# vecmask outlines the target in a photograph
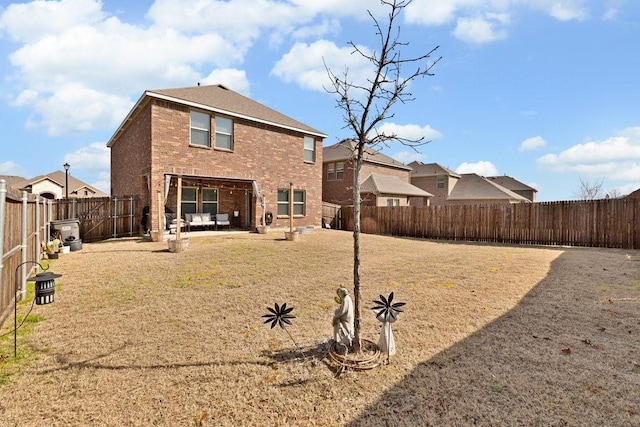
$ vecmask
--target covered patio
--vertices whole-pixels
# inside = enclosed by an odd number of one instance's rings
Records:
[[[195,214],[203,214],[212,220],[211,226],[190,227],[189,232],[244,230],[242,231],[254,230],[259,220],[256,216],[256,207],[261,217],[260,198],[256,182],[252,180],[233,179],[170,174],[166,174],[164,200],[165,230],[169,229],[170,224],[175,224],[179,214],[183,232],[186,231],[185,220]],[[216,214],[227,214],[229,222],[222,227],[218,227],[214,225]]]

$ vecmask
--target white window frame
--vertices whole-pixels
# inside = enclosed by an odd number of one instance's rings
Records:
[[[211,120],[210,115],[199,111],[191,110],[190,113],[190,145],[202,147],[210,147],[211,143],[210,138],[210,128]],[[194,115],[199,117],[208,125],[205,127],[201,127],[197,124],[198,123],[194,124]],[[197,134],[205,134],[204,143],[194,141],[194,132]]]
[[[389,207],[400,206],[400,199],[398,198],[387,198],[386,203],[387,206]]]
[[[215,127],[214,148],[224,150],[233,151],[234,144],[233,137],[233,128],[234,124],[232,119],[228,117],[216,116],[215,119]],[[230,128],[228,132],[223,129],[222,125],[222,121],[228,121]],[[226,144],[222,145],[221,142],[223,139],[218,137],[221,136],[228,137],[228,147]],[[224,139],[226,142],[226,138]]]
[[[445,188],[445,177],[443,176],[437,176],[436,179],[436,188],[441,189]]]
[[[316,155],[315,151],[316,141],[314,137],[308,136],[304,136],[303,141],[303,158],[305,162],[311,163],[315,162]]]

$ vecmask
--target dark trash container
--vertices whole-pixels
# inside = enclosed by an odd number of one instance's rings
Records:
[[[69,236],[64,242],[64,246],[69,246],[69,250],[72,251],[77,251],[82,249],[82,240],[80,239],[76,239],[72,236]]]
[[[60,239],[64,242],[68,240],[71,236],[73,239],[71,240],[80,240],[79,227],[79,219],[65,219],[63,220],[56,220],[51,222],[52,227],[55,232],[60,235]]]

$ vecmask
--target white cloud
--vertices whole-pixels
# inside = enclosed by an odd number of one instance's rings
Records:
[[[498,169],[489,161],[481,161],[474,163],[469,163],[465,162],[461,164],[456,168],[456,172],[461,174],[466,173],[475,173],[482,176],[495,176],[499,175]]]
[[[202,81],[203,85],[221,84],[228,87],[230,89],[248,96],[250,92],[250,84],[244,70],[232,69],[215,69],[206,77]]]
[[[110,171],[102,171],[98,173],[98,178],[89,184],[107,194],[110,194]]]
[[[45,128],[50,135],[61,135],[89,131],[96,129],[108,129],[117,126],[130,110],[132,103],[128,98],[105,94],[79,84],[66,84],[57,88],[56,92],[48,97],[31,100],[33,109],[42,119],[30,118],[30,126]]]
[[[508,35],[507,31],[503,27],[508,20],[504,23],[502,19],[497,19],[489,17],[482,18],[476,17],[474,18],[459,18],[453,33],[457,38],[468,43],[480,44],[493,42],[505,39]]]
[[[48,36],[58,34],[78,25],[90,25],[100,22],[106,15],[101,9],[102,2],[94,0],[61,0],[59,1],[35,1],[28,3],[14,3],[8,6],[0,16],[0,29],[10,35],[14,40],[28,43],[32,43]]]
[[[536,137],[531,137],[524,140],[519,146],[518,151],[530,151],[537,150],[543,148],[547,146],[547,141],[540,136],[534,136]]]
[[[424,162],[427,156],[420,152],[413,150],[402,150],[390,156],[404,164],[408,164],[414,161]]]
[[[585,20],[589,18],[589,11],[586,5],[585,7],[586,0],[565,0],[561,1],[555,0],[531,0],[530,2],[533,7],[539,8],[554,18],[561,21],[580,20]]]
[[[442,134],[428,125],[423,126],[415,125],[416,124],[401,125],[389,122],[386,122],[377,128],[378,134],[395,135],[401,138],[412,140],[417,140],[422,138],[424,143],[432,140],[441,138]]]
[[[286,82],[294,82],[305,88],[324,92],[331,84],[324,64],[335,74],[341,77],[346,67],[350,79],[357,84],[365,84],[367,76],[371,74],[371,63],[360,55],[353,55],[353,47],[338,47],[335,43],[325,40],[320,40],[310,44],[302,43],[297,43],[274,66],[271,73]],[[367,47],[359,46],[362,51],[368,52]]]
[[[11,161],[0,162],[0,175],[25,176],[26,172],[22,167]]]
[[[640,180],[640,127],[632,127],[623,130],[619,134],[600,141],[588,141],[582,144],[575,145],[557,154],[547,154],[537,159],[537,163],[540,168],[557,172],[570,171],[593,176],[605,176],[609,179],[622,180]]]
[[[110,166],[110,151],[105,143],[95,142],[87,146],[80,148],[74,152],[65,155],[64,160],[65,162],[70,164],[72,168],[80,170],[103,170],[101,171],[109,170]]]

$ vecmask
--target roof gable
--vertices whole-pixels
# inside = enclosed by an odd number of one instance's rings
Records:
[[[323,138],[327,135],[305,124],[240,94],[221,85],[198,85],[198,86],[168,89],[148,90],[144,93],[112,136],[107,145],[111,146],[115,141],[117,137],[126,127],[131,120],[148,100],[154,98],[237,118],[241,118],[277,127],[296,131]]]
[[[453,171],[437,163],[431,163],[425,164],[419,161],[415,161],[407,165],[412,168],[411,176],[414,177],[423,176],[421,177],[429,176],[433,176],[446,175],[458,178],[460,178],[460,175]]]
[[[355,156],[356,144],[354,140],[350,139],[345,139],[331,146],[323,147],[323,163],[353,160]],[[368,146],[365,146],[363,159],[365,162],[372,163],[404,170],[411,170],[410,167]]]
[[[384,174],[372,173],[362,182],[360,189],[361,193],[372,193],[378,195],[387,194],[411,196],[432,197],[433,195],[411,184],[401,180],[399,177]]]
[[[519,181],[512,177],[505,175],[499,176],[486,177],[486,179],[490,180],[499,185],[512,191],[531,191],[538,192],[535,188],[529,186]]]
[[[474,173],[469,174],[460,174],[461,179],[456,184],[449,195],[448,200],[507,200],[517,202],[530,202],[528,199],[513,192],[485,178]]]

